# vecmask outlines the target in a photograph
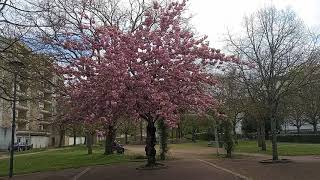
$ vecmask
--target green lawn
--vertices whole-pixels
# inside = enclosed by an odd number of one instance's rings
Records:
[[[88,155],[86,147],[82,146],[78,146],[76,147],[72,147],[64,148],[60,150],[48,151],[41,152],[36,154],[24,155],[15,157],[14,164],[14,170],[15,174],[19,174],[35,172],[42,171],[55,170],[69,168],[75,168],[83,166],[98,165],[105,165],[113,163],[127,162],[131,161],[136,160],[138,156],[134,155],[122,155],[116,154],[107,156],[103,154],[103,148],[95,147],[92,155]],[[8,171],[9,159],[0,159],[0,176],[6,176]]]
[[[308,155],[320,155],[320,144],[312,144],[292,143],[278,143],[278,151],[279,155],[291,156]],[[235,148],[235,152],[253,153],[272,154],[271,147],[271,142],[267,140],[267,151],[260,151],[258,147],[257,146],[257,141],[239,141],[239,143]]]
[[[278,149],[279,155],[288,156],[310,155],[320,155],[320,144],[315,144],[293,143],[285,143],[279,142],[278,145]],[[271,142],[267,140],[267,151],[260,151],[258,147],[257,146],[257,141],[239,141],[238,145],[235,146],[235,152],[250,153],[267,154],[271,155],[272,154],[271,147]],[[169,144],[169,148],[172,149],[193,149],[201,147],[208,147],[208,142],[206,141],[198,141],[195,143],[171,144]]]

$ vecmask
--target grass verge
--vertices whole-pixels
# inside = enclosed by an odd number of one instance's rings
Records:
[[[278,143],[278,151],[279,155],[286,156],[293,156],[312,155],[320,155],[320,144],[313,144],[293,143]],[[235,152],[249,153],[253,153],[266,154],[271,155],[272,153],[271,141],[267,141],[267,151],[261,151],[257,146],[257,142],[255,141],[239,141],[238,145],[235,148]]]
[[[100,147],[94,147],[94,153],[88,156],[86,147],[82,146],[77,146],[70,148],[70,147],[57,150],[53,151],[44,151],[39,153],[15,157],[14,162],[14,174],[21,174],[44,171],[55,170],[70,168],[76,168],[85,166],[100,165],[105,165],[114,163],[118,163],[134,161],[141,161],[145,160],[138,155],[130,154],[126,155],[116,154],[105,156],[107,155],[103,155],[103,149]],[[0,176],[6,176],[8,171],[9,165],[9,159],[8,158],[0,160]]]

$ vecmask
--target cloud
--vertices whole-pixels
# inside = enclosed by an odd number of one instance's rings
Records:
[[[239,30],[243,21],[243,17],[254,12],[259,9],[273,4],[277,7],[282,8],[291,8],[296,11],[299,17],[303,19],[308,26],[313,27],[319,26],[320,22],[320,11],[316,8],[320,8],[320,1],[318,0],[251,0],[189,0],[190,5],[189,7],[190,11],[194,16],[192,23],[200,34],[208,35],[211,45],[218,48],[222,48],[224,44],[223,42],[223,38],[227,31],[227,29],[232,30]]]

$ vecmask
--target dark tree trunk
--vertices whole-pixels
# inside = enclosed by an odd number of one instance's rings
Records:
[[[272,141],[272,158],[273,160],[277,160],[279,159],[278,155],[277,144],[277,135],[276,120],[272,114],[270,121],[271,119],[271,125]]]
[[[225,120],[224,123],[224,145],[225,145],[224,147],[227,153],[226,156],[227,158],[231,158],[232,157],[232,153],[234,145],[234,142],[232,134],[233,129],[232,126],[233,125],[231,121],[229,120]]]
[[[129,133],[125,132],[125,144],[128,144],[128,134]]]
[[[61,129],[63,130],[60,130],[59,134],[60,138],[59,136],[59,142],[58,147],[63,147],[61,146],[65,143],[63,143],[64,140],[65,130]]]
[[[115,131],[113,126],[108,126],[106,130],[105,145],[105,153],[103,154],[108,155],[113,154],[112,143],[113,145],[114,139]]]
[[[261,130],[260,128],[261,132],[261,149],[262,151],[266,151],[266,141],[265,126],[265,121],[264,118],[261,122]]]
[[[93,139],[93,135],[91,133],[87,133],[87,148],[89,156],[91,153],[92,155],[92,149]]]
[[[173,141],[174,135],[174,129],[172,127],[171,132],[171,138]]]
[[[181,128],[179,123],[178,125],[178,129],[177,127],[178,133],[178,138],[181,139]]]
[[[317,133],[317,122],[315,123],[313,123],[313,132],[316,133]]]
[[[297,134],[300,134],[300,126],[297,126]]]
[[[136,128],[134,131],[134,135],[133,133],[134,137],[134,141],[136,142],[137,141],[137,137]]]
[[[196,140],[196,134],[195,136],[196,130],[194,128],[192,131],[192,142],[194,142],[195,144]]]
[[[143,123],[144,122],[140,121],[140,142],[143,142]]]
[[[158,128],[160,132],[159,133],[159,139],[160,143],[159,141],[160,149],[160,158],[161,160],[165,160],[166,158],[166,154],[168,150],[168,146],[167,141],[168,136],[167,127],[163,119],[158,121]]]
[[[76,146],[76,139],[77,135],[76,137],[76,132],[77,131],[73,130],[73,146]]]
[[[178,127],[175,131],[176,137],[175,137],[177,141],[179,138],[179,131]]]
[[[147,130],[146,145],[145,149],[146,155],[148,159],[147,165],[145,166],[155,166],[156,164],[156,151],[155,147],[156,143],[156,130],[153,119],[152,118],[148,118],[147,121]]]
[[[237,119],[237,113],[234,117],[234,118],[232,122],[232,132],[234,140],[234,143],[237,144],[238,144],[238,140],[236,131]]]
[[[260,120],[258,120],[257,133],[257,135],[258,147],[262,147],[262,141],[261,128],[262,126]]]

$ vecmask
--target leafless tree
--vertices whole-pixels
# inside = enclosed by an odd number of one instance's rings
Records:
[[[285,106],[285,115],[288,120],[289,124],[296,127],[297,129],[297,133],[300,134],[300,130],[301,126],[305,125],[306,123],[305,113],[303,108],[304,104],[303,100],[300,96],[296,95],[292,95],[291,97],[286,99]]]
[[[313,130],[315,134],[317,131],[317,126],[320,120],[320,90],[319,92],[320,86],[320,64],[319,66],[320,60],[320,52],[317,57],[319,63],[314,65],[317,70],[309,82],[309,83],[304,86],[300,87],[299,92],[298,90],[299,96],[303,101],[302,104],[303,113],[304,113],[306,118],[306,122],[307,122],[313,126]]]
[[[37,24],[34,20],[37,15],[41,13],[41,9],[38,8],[29,1],[17,0],[1,0],[0,3],[0,75],[0,98],[5,99],[10,101],[12,96],[11,95],[12,76],[14,69],[8,65],[12,59],[17,59],[25,65],[18,70],[18,80],[25,84],[30,84],[30,82],[39,82],[39,80],[47,81],[51,84],[54,84],[50,79],[45,78],[44,74],[48,75],[48,71],[52,71],[50,63],[51,59],[43,55],[34,53],[34,49],[29,46],[27,42],[31,35],[31,33]]]
[[[245,65],[239,65],[239,69],[243,82],[251,92],[258,92],[262,101],[266,105],[267,117],[271,122],[272,148],[273,160],[278,160],[277,139],[277,130],[276,128],[279,105],[284,96],[288,96],[293,89],[305,83],[307,78],[311,76],[314,71],[304,75],[303,77],[297,78],[297,71],[300,71],[311,62],[316,59],[311,58],[315,48],[315,43],[310,39],[303,23],[291,9],[279,10],[273,7],[266,7],[249,16],[245,17],[244,26],[244,33],[235,38],[229,32],[228,40],[228,44],[232,51],[239,54],[241,59],[249,64]]]
[[[244,87],[243,84],[239,83],[238,79],[239,79],[236,69],[232,68],[231,69],[219,78],[221,83],[220,82],[220,87],[218,91],[218,97],[222,102],[223,100],[223,109],[224,111],[230,119],[232,123],[233,129],[233,134],[236,135],[236,127],[237,123],[242,119],[238,116],[245,111],[245,106],[244,102],[246,97],[246,92]]]

